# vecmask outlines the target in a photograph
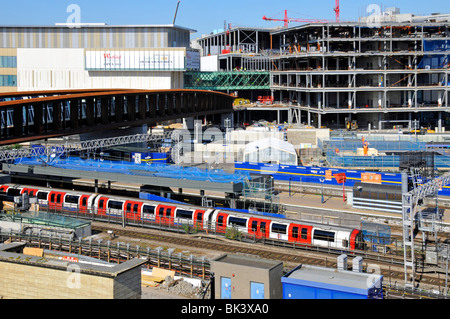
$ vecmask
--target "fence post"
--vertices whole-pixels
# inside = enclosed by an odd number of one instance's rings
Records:
[[[202,260],[202,279],[205,280],[206,274],[204,262],[205,261],[205,257],[203,255]]]
[[[110,260],[110,242],[108,239],[107,244],[107,261],[109,264]]]
[[[98,239],[98,259],[101,259],[101,240],[102,242],[101,238],[99,241]]]

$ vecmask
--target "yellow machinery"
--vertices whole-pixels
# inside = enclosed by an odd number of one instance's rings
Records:
[[[411,134],[415,134],[414,133],[422,135],[435,133],[435,131],[431,129],[423,128],[419,129],[414,130],[414,129],[410,131]]]
[[[346,128],[348,131],[352,130],[351,131],[358,129],[358,125],[356,120],[353,120],[350,122],[349,118],[345,118]]]
[[[236,106],[250,104],[250,100],[249,99],[237,98],[233,100],[235,101],[234,102],[233,105]]]

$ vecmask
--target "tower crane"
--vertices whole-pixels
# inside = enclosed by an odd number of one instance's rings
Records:
[[[283,21],[284,23],[284,27],[287,28],[291,22],[315,23],[323,23],[332,22],[332,21],[324,19],[306,19],[288,18],[287,11],[286,9],[284,12],[284,18],[282,19],[268,18],[265,16],[263,16],[263,20],[268,21]],[[336,22],[339,22],[340,10],[339,0],[335,0],[335,6],[333,10],[335,11],[336,15]]]
[[[287,11],[288,10],[285,10],[284,19],[267,18],[266,16],[263,16],[263,20],[270,21],[283,21],[284,23],[284,27],[287,28],[289,24],[289,23],[294,22],[316,23],[323,23],[328,22],[328,20],[320,19],[304,19],[288,18]]]

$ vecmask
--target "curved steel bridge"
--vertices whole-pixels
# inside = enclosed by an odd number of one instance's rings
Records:
[[[1,116],[0,145],[5,145],[47,138],[90,132],[98,130],[109,130],[125,126],[137,126],[145,124],[153,125],[157,123],[178,118],[210,115],[224,113],[231,113],[233,109],[233,99],[230,95],[212,91],[179,89],[163,90],[97,89],[80,90],[34,91],[7,93],[0,93],[0,110]]]

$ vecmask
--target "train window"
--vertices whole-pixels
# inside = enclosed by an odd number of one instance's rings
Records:
[[[334,242],[334,237],[335,233],[333,232],[324,231],[320,230],[315,230],[313,236],[314,240],[322,240],[332,242]]]
[[[302,228],[301,233],[301,239],[306,240],[307,240],[308,229],[306,228]]]
[[[217,223],[217,225],[221,227],[223,226],[223,222],[224,216],[218,216]]]
[[[78,202],[79,196],[70,195],[66,195],[65,200],[66,203],[73,204],[77,204]]]
[[[133,212],[137,212],[138,211],[138,207],[139,205],[138,204],[134,204],[133,207]]]
[[[155,208],[154,206],[144,205],[143,208],[143,213],[146,214],[154,214],[155,212]]]
[[[62,194],[57,194],[56,201],[57,203],[61,203],[61,200]]]
[[[160,207],[159,210],[159,214],[160,216],[163,215],[164,211],[164,207]]]
[[[37,198],[40,200],[47,200],[48,193],[46,192],[39,191],[37,195]]]
[[[99,208],[103,208],[104,206],[104,199],[101,199],[99,202]]]
[[[87,197],[83,197],[82,200],[81,206],[82,205],[83,206],[87,206]]]
[[[251,227],[252,231],[256,232],[257,230],[258,221],[254,220],[253,222],[252,220]]]
[[[202,221],[203,217],[203,212],[198,212],[197,215],[197,221]]]
[[[348,240],[344,239],[343,239],[342,243],[343,247],[348,247]]]
[[[182,218],[188,219],[192,219],[192,215],[193,213],[192,211],[177,209],[176,214],[177,212],[177,217]]]
[[[273,223],[272,226],[272,232],[280,234],[286,234],[287,225],[286,227],[286,225],[278,224]]]
[[[230,217],[229,220],[229,224],[233,226],[237,226],[246,227],[246,224],[247,220],[243,218]]]
[[[166,214],[165,214],[167,218],[170,218],[171,216],[172,209],[171,208],[167,208],[166,210]]]
[[[123,202],[118,201],[114,201],[110,200],[108,203],[108,208],[113,209],[122,209]]]
[[[131,212],[131,203],[128,203],[126,206],[126,210],[127,212]]]
[[[298,238],[298,231],[299,227],[293,227],[292,232],[292,237],[296,239]]]
[[[18,189],[13,188],[9,188],[7,192],[7,195],[12,196],[20,196],[21,194],[20,195],[20,190]]]

